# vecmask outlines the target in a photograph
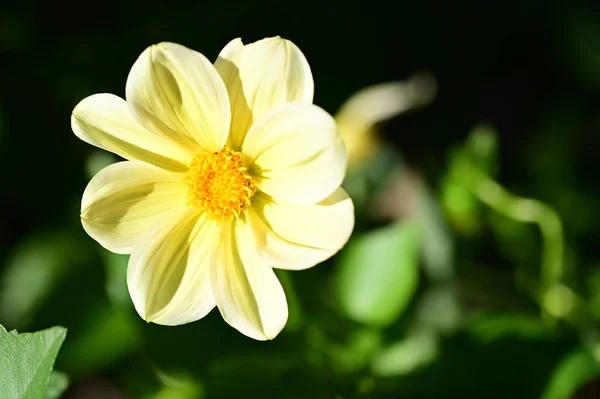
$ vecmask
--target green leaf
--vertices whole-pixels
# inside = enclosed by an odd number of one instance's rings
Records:
[[[502,313],[486,311],[482,311],[472,315],[466,322],[466,327],[471,335],[481,342],[488,343],[510,336],[531,339],[546,339],[552,337],[554,331],[550,328],[542,323],[537,316],[517,313],[506,312]]]
[[[435,284],[431,285],[420,295],[416,307],[415,322],[418,327],[425,330],[442,334],[450,333],[459,327],[463,318],[463,310],[460,301],[456,283],[452,282],[442,284]]]
[[[105,285],[107,294],[112,303],[116,306],[123,309],[132,309],[132,305],[127,286],[127,267],[129,256],[127,255],[115,254],[108,251],[102,251],[102,255],[105,267],[106,279]]]
[[[282,270],[275,270],[277,276],[285,291],[288,305],[288,320],[286,324],[286,331],[299,331],[302,326],[302,310],[300,300],[290,271]]]
[[[423,231],[421,239],[421,253],[424,270],[429,280],[438,282],[450,280],[454,275],[454,247],[450,233],[433,192],[423,182],[419,189],[418,196],[418,217],[423,226]]]
[[[95,150],[87,157],[85,165],[86,176],[90,179],[94,176],[101,170],[110,165],[118,161],[118,158],[114,154],[101,150]]]
[[[600,375],[600,365],[591,352],[582,347],[565,356],[555,368],[541,398],[544,399],[568,399],[576,392],[578,388]]]
[[[343,186],[352,199],[358,212],[363,212],[367,207],[368,201],[382,192],[393,180],[394,175],[402,172],[405,168],[403,159],[399,154],[389,147],[383,147],[378,149],[376,155],[372,157],[370,161],[357,166],[350,169],[346,175]]]
[[[353,320],[375,326],[386,326],[393,323],[402,313],[409,303],[417,287],[419,273],[418,262],[420,227],[417,223],[408,222],[400,224],[395,224],[365,234],[351,241],[342,253],[335,278],[337,298],[345,313]]]
[[[269,397],[266,393],[272,394],[273,390],[289,373],[293,372],[294,368],[298,361],[298,357],[285,354],[266,352],[237,351],[236,353],[221,355],[208,364],[207,390],[213,398],[252,398]],[[274,395],[273,397],[289,397],[286,395]]]
[[[481,341],[471,330],[471,326],[467,325],[467,329],[445,337],[438,341],[437,354],[430,363],[423,362],[413,371],[398,378],[386,381],[391,384],[387,398],[405,398],[436,399],[454,398],[517,399],[525,398],[539,399],[553,368],[561,358],[573,349],[573,338],[564,334],[555,334],[544,338],[537,336],[515,332],[497,339]],[[394,371],[392,359],[389,359],[389,371]],[[396,357],[397,361],[402,364],[402,357]],[[427,348],[427,343],[419,344]]]
[[[54,370],[51,374],[50,377],[46,394],[46,399],[59,399],[66,390],[69,384],[69,378],[65,373]]]
[[[484,124],[478,124],[471,131],[465,147],[466,153],[475,165],[488,175],[494,176],[497,168],[498,159],[497,149],[498,145],[497,134],[495,130],[492,126]]]
[[[72,264],[69,260],[72,254],[77,251],[80,256],[75,238],[68,232],[55,232],[51,234],[39,234],[31,237],[18,246],[14,253],[10,257],[0,281],[0,319],[4,322],[17,328],[24,328],[33,317],[43,302],[60,283],[68,273]]]
[[[387,347],[382,350],[373,357],[371,365],[371,369],[374,375],[382,377],[388,377],[408,374],[428,364],[433,361],[438,353],[438,338],[433,334],[423,330],[411,334],[406,338]]]
[[[480,172],[493,177],[498,169],[497,135],[493,127],[483,124],[479,124],[472,129],[466,142],[463,146],[451,150],[447,175],[443,178],[442,189],[442,202],[448,216],[455,229],[466,235],[476,235],[482,228],[482,222],[480,212],[482,206],[472,190]]]
[[[173,375],[168,375],[162,372],[159,372],[159,379],[163,382],[164,386],[155,394],[150,397],[152,399],[200,399],[205,397],[203,385],[198,381],[195,380],[192,376],[181,373]]]
[[[327,347],[332,363],[332,368],[341,374],[357,373],[362,369],[367,367],[372,357],[381,347],[381,336],[380,331],[372,329],[363,328],[352,333],[344,343],[340,345],[331,341]]]
[[[60,367],[68,372],[72,377],[77,378],[94,372],[110,365],[127,356],[142,344],[142,340],[139,329],[142,324],[132,312],[127,312],[120,309],[103,304],[90,308],[89,314],[81,318],[80,323],[71,329],[71,338],[68,345],[65,345],[61,358]]]
[[[18,334],[14,332],[7,333],[5,329],[0,329],[0,386],[2,390],[3,397],[9,399],[46,399],[46,392],[54,362],[66,334],[66,329],[62,327],[53,327],[39,332]]]

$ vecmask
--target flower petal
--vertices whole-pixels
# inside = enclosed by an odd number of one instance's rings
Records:
[[[111,94],[95,94],[84,99],[74,108],[71,119],[72,130],[83,141],[131,160],[135,159],[147,162],[168,170],[177,171],[182,171],[187,168],[186,164],[193,156],[189,151],[172,141],[156,135],[148,131],[137,122],[132,116],[125,100]]]
[[[266,340],[274,338],[282,329],[287,321],[288,311],[285,293],[274,272],[260,257],[256,251],[253,233],[250,225],[242,219],[237,219],[223,226],[222,236],[215,253],[215,259],[211,264],[211,275],[213,291],[217,305],[225,321],[245,335],[258,340]]]
[[[267,263],[277,268],[298,270],[308,268],[329,258],[341,249],[347,242],[352,232],[354,225],[354,211],[352,201],[343,189],[339,188],[336,192],[325,200],[315,205],[296,204],[283,201],[275,201],[270,197],[262,193],[256,195],[248,214],[257,242],[257,247],[260,254]]]
[[[322,109],[312,104],[292,103],[280,106],[263,116],[249,131],[244,141],[242,150],[258,188],[277,199],[297,203],[316,203],[328,197],[341,185],[346,169],[346,157],[344,145],[337,131],[333,118]]]
[[[166,171],[148,164],[136,161],[126,161],[113,164],[103,169],[93,177],[84,191],[81,207],[81,218],[82,224],[87,233],[104,247],[113,252],[123,254],[131,253],[133,247],[143,234],[153,226],[162,216],[165,212],[175,207],[185,204],[188,188],[182,180],[182,175]]]
[[[140,239],[129,260],[127,281],[130,294],[135,307],[140,316],[150,322],[165,325],[179,325],[195,321],[205,316],[215,305],[210,282],[210,254],[219,236],[219,228],[216,223],[200,213],[193,207],[180,206],[170,212]]]
[[[226,88],[212,64],[200,53],[174,43],[160,43],[146,49],[135,62],[127,79],[126,98],[133,114],[144,127],[189,146],[194,152],[219,150],[227,141],[230,124],[230,107]]]
[[[244,46],[239,38],[232,41],[222,50],[215,64],[216,68],[226,85],[230,100],[232,117],[230,144],[234,149],[239,149],[246,133],[252,124],[273,107],[289,102],[297,102],[312,103],[314,88],[313,77],[308,63],[305,57],[298,47],[290,41],[277,37],[271,37]]]

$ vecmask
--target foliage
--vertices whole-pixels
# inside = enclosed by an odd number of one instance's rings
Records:
[[[190,2],[158,8],[137,1],[97,4],[93,15],[73,20],[71,10],[37,1],[0,7],[0,48],[6,77],[0,89],[0,168],[3,174],[0,262],[0,325],[32,333],[18,333],[0,328],[0,399],[78,397],[124,397],[137,399],[270,397],[277,398],[507,398],[576,399],[596,398],[600,377],[600,260],[598,256],[600,197],[597,174],[600,95],[600,13],[581,2],[462,2],[450,5],[432,1],[400,2],[398,13],[375,3],[345,2],[332,8],[313,0],[296,4],[293,16],[277,7],[239,2],[223,5]],[[344,185],[356,204],[356,228],[348,245],[327,262],[302,272],[277,270],[289,303],[289,324],[273,342],[255,342],[226,325],[216,310],[200,321],[177,327],[158,326],[141,320],[133,309],[126,286],[127,256],[110,254],[86,236],[79,222],[80,195],[93,173],[118,159],[78,141],[70,132],[69,114],[80,98],[103,91],[124,95],[123,83],[136,54],[149,44],[169,39],[202,50],[213,59],[227,39],[240,35],[247,41],[274,34],[292,38],[308,56],[315,79],[315,102],[332,113],[354,92],[372,84],[403,79],[424,68],[435,74],[439,92],[433,103],[369,128],[380,145],[367,161],[349,169]]]
[[[2,390],[2,397],[6,398],[33,399],[56,398],[65,390],[68,384],[68,379],[63,373],[53,372],[54,362],[60,347],[66,337],[66,330],[61,327],[55,327],[34,333],[26,333],[18,334],[15,330],[8,332],[0,325],[0,371],[0,386]]]

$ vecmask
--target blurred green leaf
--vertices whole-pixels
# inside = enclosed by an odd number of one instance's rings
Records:
[[[362,235],[349,242],[341,254],[335,276],[336,290],[338,300],[344,312],[353,320],[375,326],[386,326],[393,323],[402,313],[409,303],[417,287],[419,272],[419,251],[420,225],[415,222],[407,222],[401,224],[397,223]]]
[[[68,232],[53,232],[52,234],[32,236],[18,247],[9,260],[0,283],[0,319],[3,323],[20,328],[26,326],[44,300],[64,278],[72,264],[70,260],[76,251],[81,258],[81,252],[77,250],[76,239]]]
[[[585,282],[587,290],[587,299],[589,307],[591,311],[596,317],[600,317],[600,265],[595,264],[593,268],[587,272],[585,278]]]
[[[498,145],[497,134],[495,130],[492,126],[485,124],[479,124],[472,129],[467,140],[465,147],[466,153],[472,162],[483,172],[490,176],[494,176],[497,168],[498,158]]]
[[[431,332],[442,334],[448,333],[458,328],[463,317],[463,313],[457,289],[454,283],[448,281],[448,283],[432,285],[419,297],[416,309],[416,324],[421,328]]]
[[[123,255],[117,254],[107,251],[102,251],[102,256],[104,261],[106,276],[106,280],[105,284],[108,297],[115,306],[125,309],[133,309],[127,286],[127,266],[129,258],[129,255]]]
[[[56,399],[60,398],[67,388],[69,384],[69,378],[65,373],[53,370],[50,377],[46,394],[46,399]]]
[[[164,385],[157,393],[149,397],[149,399],[200,399],[205,397],[204,389],[201,383],[185,373],[179,373],[175,375],[168,375],[164,373],[159,373],[159,378]]]
[[[39,332],[18,334],[14,332],[8,333],[4,328],[0,329],[0,386],[4,397],[8,399],[44,399],[45,397],[55,359],[66,334],[66,329],[62,327],[53,327]]]
[[[539,242],[538,234],[535,227],[509,218],[504,215],[495,212],[490,214],[489,219],[490,227],[496,238],[497,245],[504,255],[513,262],[519,265],[531,265],[537,275],[538,272],[536,263],[539,250],[538,248]]]
[[[480,205],[477,201],[476,197],[462,184],[449,176],[443,181],[441,197],[443,206],[454,228],[458,230],[462,233],[471,235],[477,233],[481,228],[482,222],[479,216]]]
[[[298,331],[302,326],[302,311],[300,301],[294,285],[293,279],[289,271],[279,269],[275,271],[284,289],[288,305],[288,320],[285,327],[285,331]]]
[[[478,173],[482,172],[489,176],[495,176],[498,164],[497,135],[493,127],[485,124],[479,124],[472,129],[464,145],[451,151],[447,175],[443,178],[442,189],[442,203],[453,225],[464,234],[473,235],[480,231],[482,224],[479,212],[482,207],[473,190]]]
[[[367,205],[372,198],[378,194],[390,184],[395,174],[401,172],[405,169],[404,162],[401,156],[389,146],[379,148],[376,155],[372,157],[369,161],[351,169],[346,174],[343,186],[353,200],[357,212],[363,212],[368,209]]]
[[[296,357],[283,354],[276,354],[266,351],[257,351],[253,353],[246,351],[238,351],[238,353],[229,355],[223,355],[212,361],[209,365],[207,384],[207,390],[211,397],[226,398],[251,397],[279,397],[273,395],[277,385],[284,375],[294,368],[298,361]]]
[[[552,336],[553,330],[541,322],[537,315],[530,315],[513,312],[511,313],[506,312],[502,313],[486,311],[471,315],[467,321],[467,328],[470,334],[479,340],[486,343],[510,336],[532,339],[544,339]]]
[[[96,175],[99,171],[112,164],[120,160],[119,158],[113,154],[109,152],[101,150],[95,150],[90,154],[86,160],[85,166],[86,176],[90,179]]]
[[[591,352],[585,348],[579,348],[564,357],[555,368],[541,398],[542,399],[568,399],[576,392],[578,388],[600,375],[600,363],[596,360]]]
[[[88,315],[82,316],[81,325],[73,328],[73,339],[64,348],[60,366],[74,377],[85,375],[112,364],[126,356],[142,344],[142,340],[140,334],[139,327],[136,323],[136,316],[120,309],[102,304],[102,306],[90,309]]]
[[[421,251],[424,268],[428,278],[433,281],[444,281],[450,279],[454,274],[454,246],[448,229],[439,209],[439,204],[433,194],[425,184],[420,185],[418,200],[418,217],[423,225],[423,229],[421,241]]]
[[[348,338],[344,344],[340,345],[336,343],[330,343],[326,348],[332,361],[333,369],[340,373],[345,374],[355,373],[367,367],[373,355],[381,346],[381,336],[380,332],[376,330],[363,328],[352,333]]]
[[[389,398],[408,398],[431,399],[451,398],[520,399],[539,398],[551,372],[558,360],[573,348],[573,339],[555,335],[549,338],[522,336],[518,334],[505,335],[499,339],[483,341],[470,332],[471,325],[467,325],[467,330],[445,337],[440,341],[434,360],[419,367],[413,372],[383,381],[381,387],[385,387],[384,382],[390,385],[386,389]]]
[[[407,374],[433,361],[438,351],[438,340],[436,335],[424,330],[412,333],[406,338],[383,349],[373,357],[371,364],[372,373],[376,376],[381,377],[389,377]]]

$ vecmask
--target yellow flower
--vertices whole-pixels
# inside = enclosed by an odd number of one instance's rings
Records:
[[[272,268],[296,270],[308,268],[332,256],[346,243],[354,227],[353,203],[340,186],[346,170],[346,153],[332,117],[313,103],[313,80],[309,65],[300,50],[290,41],[275,37],[244,45],[240,39],[233,40],[223,49],[214,65],[201,54],[177,44],[161,43],[147,48],[133,65],[126,84],[126,101],[112,94],[96,94],[82,100],[72,112],[72,129],[80,139],[121,156],[128,160],[108,166],[92,178],[82,197],[81,218],[85,231],[109,251],[130,255],[127,283],[136,311],[147,321],[165,325],[178,325],[201,319],[216,305],[226,322],[247,336],[260,340],[273,339],[286,324],[288,312],[285,294]]]
[[[436,82],[433,76],[426,73],[420,73],[413,76],[404,82],[392,82],[377,84],[360,90],[351,96],[340,108],[335,116],[341,136],[346,145],[348,160],[348,165],[350,169],[368,161],[376,154],[381,145],[377,132],[377,125],[381,122],[402,113],[427,104],[436,96]]]

